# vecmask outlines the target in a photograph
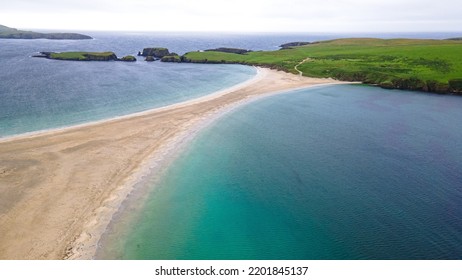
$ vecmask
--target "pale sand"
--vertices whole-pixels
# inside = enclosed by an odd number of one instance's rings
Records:
[[[160,170],[167,164],[173,153],[211,120],[237,106],[260,97],[288,90],[316,85],[340,83],[334,80],[309,78],[272,70],[259,68],[257,76],[252,80],[224,91],[191,101],[110,120],[72,127],[13,137],[0,140],[0,259],[91,259],[96,251],[96,244],[120,205],[143,175]]]

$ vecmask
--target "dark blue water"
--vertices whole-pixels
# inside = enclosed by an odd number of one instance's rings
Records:
[[[391,91],[365,86],[330,86],[299,91],[272,97],[247,105],[227,115],[202,133],[171,167],[163,179],[152,191],[145,205],[127,220],[122,216],[113,225],[103,240],[98,257],[130,259],[462,259],[462,122],[462,101],[460,97],[444,96],[402,91]]]

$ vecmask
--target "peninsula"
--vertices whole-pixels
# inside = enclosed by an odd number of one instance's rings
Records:
[[[41,39],[64,40],[73,40],[94,39],[91,37],[86,35],[75,33],[42,33],[30,31],[25,31],[11,28],[0,24],[0,39]]]
[[[344,81],[356,81],[374,85],[389,89],[398,89],[451,94],[462,94],[462,61],[460,57],[462,50],[462,41],[455,38],[446,40],[398,39],[353,38],[314,42],[294,42],[281,45],[281,49],[274,51],[256,51],[230,52],[228,48],[219,48],[214,50],[198,51],[189,52],[180,57],[180,62],[195,63],[233,63],[266,67],[304,76],[323,78],[332,78]]]

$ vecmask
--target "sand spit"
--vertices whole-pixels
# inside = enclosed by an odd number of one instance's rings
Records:
[[[140,113],[104,121],[83,125],[0,139],[0,259],[91,259],[96,251],[97,242],[120,205],[143,175],[162,168],[177,148],[185,143],[211,120],[237,106],[260,97],[284,91],[317,85],[339,83],[334,80],[309,78],[267,69],[259,68],[256,77],[240,85],[198,99]]]

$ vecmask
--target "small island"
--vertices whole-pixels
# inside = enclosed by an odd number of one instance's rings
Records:
[[[144,48],[143,51],[138,53],[138,56],[142,56],[145,57],[145,61],[150,62],[157,61],[155,60],[160,60],[163,62],[181,62],[181,58],[178,54],[174,53],[170,53],[168,49],[167,48],[159,47],[150,47],[148,48]]]
[[[91,37],[86,35],[75,33],[42,33],[30,31],[25,31],[11,28],[0,24],[0,39],[40,39],[63,40],[77,40],[94,39]]]
[[[56,60],[81,61],[116,61],[133,62],[137,61],[135,57],[130,55],[123,57],[119,59],[114,52],[107,51],[109,52],[62,52],[58,53],[54,52],[40,52],[40,54],[32,56],[35,57],[44,58]]]

